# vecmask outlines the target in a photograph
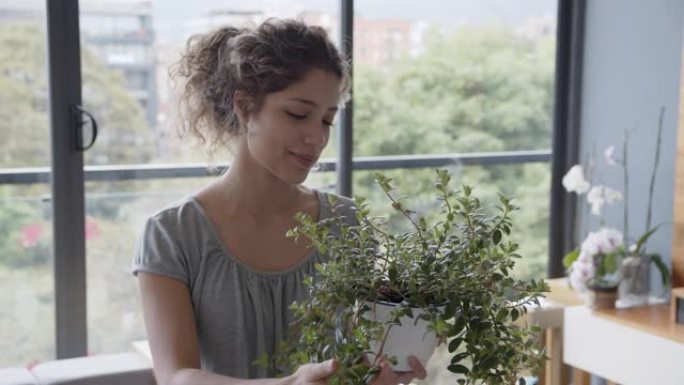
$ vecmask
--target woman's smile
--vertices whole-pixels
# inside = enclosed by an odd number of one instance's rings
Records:
[[[317,157],[309,154],[293,152],[288,150],[288,154],[295,160],[298,165],[307,170],[308,170],[314,166],[317,160]]]

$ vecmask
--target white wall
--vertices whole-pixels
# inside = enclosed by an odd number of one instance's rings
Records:
[[[603,149],[614,143],[620,155],[624,130],[629,129],[631,138],[629,149],[630,237],[638,237],[645,229],[649,181],[653,162],[658,118],[661,105],[666,107],[661,162],[655,186],[653,223],[672,222],[679,88],[684,26],[684,0],[587,0],[583,77],[580,160],[595,146],[597,153],[597,174],[610,186],[623,190],[622,173],[618,167],[609,168],[603,160]],[[672,227],[668,226],[658,231],[652,238],[648,250],[658,252],[669,262],[672,242]],[[579,210],[577,237],[581,240],[587,232],[599,228],[597,218],[588,216],[588,210]],[[606,224],[622,230],[623,217],[621,204],[606,210]]]

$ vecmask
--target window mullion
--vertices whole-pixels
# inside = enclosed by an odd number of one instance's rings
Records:
[[[71,107],[81,105],[81,83],[78,0],[46,0],[47,10],[47,47],[49,82],[49,101],[52,156],[51,163],[53,218],[53,235],[55,287],[56,355],[58,359],[82,356],[87,354],[85,234],[84,203],[84,183],[83,156],[76,146],[75,122],[71,114]]]

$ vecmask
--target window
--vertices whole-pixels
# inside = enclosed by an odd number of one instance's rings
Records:
[[[434,154],[501,153],[516,151],[547,151],[551,148],[553,86],[555,65],[555,2],[522,1],[514,4],[486,1],[463,1],[455,2],[423,1],[420,8],[386,2],[359,3],[355,14],[354,53],[354,156],[377,156]],[[471,183],[487,198],[496,199],[496,190],[515,196],[522,210],[517,216],[517,227],[532,230],[518,232],[525,260],[519,263],[519,275],[544,277],[547,258],[548,201],[551,163],[538,163],[485,166],[466,166],[455,162],[447,168],[453,171],[455,185]],[[409,171],[399,170],[393,173],[399,185],[411,188],[419,201],[430,201],[434,173],[430,168]],[[379,191],[373,192],[372,173],[355,172],[355,193],[381,198]],[[440,207],[428,203],[426,207]]]
[[[448,2],[429,0],[417,4],[407,1],[356,2],[354,26],[354,129],[353,148],[354,156],[381,156],[527,152],[550,151],[551,142],[555,61],[556,1],[540,2],[458,1]],[[483,165],[466,165],[456,161],[443,167],[451,171],[453,185],[469,184],[476,187],[475,194],[496,205],[498,191],[516,197],[515,203],[523,208],[514,217],[514,231],[523,258],[516,265],[515,274],[522,277],[545,278],[548,258],[548,235],[551,162]],[[410,208],[427,215],[441,209],[433,188],[435,174],[432,168],[388,170],[403,195],[411,195]],[[367,197],[377,210],[374,214],[391,216],[390,223],[399,226],[403,221],[387,202],[383,192],[374,183],[374,171],[354,171],[354,193]],[[427,367],[432,384],[456,383],[454,376],[445,370],[446,348],[436,352]]]
[[[556,1],[523,0],[512,4],[495,0],[426,1],[387,0],[357,2],[354,17],[354,91],[353,148],[355,157],[416,156],[410,168],[389,167],[387,171],[408,194],[415,195],[414,208],[428,214],[437,207],[430,191],[434,175],[424,156],[445,158],[456,182],[477,185],[479,195],[492,200],[498,190],[515,196],[522,209],[515,220],[523,255],[517,273],[522,276],[543,276],[547,259],[547,237],[555,41]],[[145,338],[135,280],[128,274],[135,240],[144,219],[158,209],[189,194],[207,182],[201,167],[193,169],[190,164],[206,161],[204,149],[193,146],[192,139],[178,139],[175,130],[175,109],[166,69],[177,60],[188,36],[227,24],[258,23],[270,16],[297,17],[324,27],[336,41],[340,41],[340,0],[263,2],[258,7],[242,1],[151,2],[150,1],[80,1],[82,88],[84,105],[97,119],[101,130],[96,145],[84,155],[87,175],[110,166],[115,171],[99,173],[107,177],[86,180],[87,304],[89,354],[128,352],[133,341]],[[44,170],[23,170],[37,184],[16,183],[17,168],[49,166],[49,132],[43,20],[44,8],[3,5],[0,9],[0,38],[6,59],[0,60],[0,98],[10,102],[0,104],[0,131],[7,140],[0,143],[3,170],[13,171],[12,178],[0,176],[0,283],[9,287],[0,294],[0,307],[4,312],[0,318],[0,337],[20,348],[0,353],[0,366],[24,365],[54,357],[54,325],[50,187]],[[364,168],[353,173],[354,192],[380,205],[383,197],[373,183],[373,172]],[[335,188],[334,172],[313,173],[306,183],[330,190]],[[440,355],[429,364],[437,384],[449,382],[445,373],[435,371]],[[337,153],[335,133],[323,157],[333,161]],[[478,155],[474,164],[454,160],[458,154]],[[218,165],[231,162],[228,151],[215,155]]]
[[[85,154],[85,167],[127,165],[134,168],[141,164],[165,165],[207,161],[205,148],[195,146],[193,138],[177,139],[174,116],[176,107],[171,97],[173,90],[169,89],[168,68],[177,61],[188,37],[196,33],[206,32],[228,23],[236,24],[257,23],[271,16],[297,17],[300,13],[296,1],[287,7],[283,6],[245,8],[244,2],[181,1],[165,2],[163,6],[150,7],[148,2],[112,1],[106,8],[96,1],[82,0],[81,5],[81,33],[86,43],[81,46],[83,81],[83,100],[86,107],[98,120],[100,132],[95,146]],[[130,350],[132,342],[146,338],[135,279],[129,273],[136,238],[146,217],[195,191],[209,180],[202,178],[117,180],[115,176],[112,180],[86,182],[87,307],[88,315],[88,348],[92,354],[116,353]],[[334,1],[318,2],[315,8],[305,8],[312,13],[303,16],[314,22],[338,17],[320,10],[337,9]],[[306,183],[329,186],[334,180],[334,175],[317,174]],[[121,31],[132,31],[131,21],[151,20],[134,26],[145,30],[137,38]],[[215,155],[215,162],[220,164],[230,163],[230,154],[226,151]],[[144,67],[121,71],[122,65],[137,64]],[[101,21],[112,21],[87,24],[94,15]],[[98,29],[91,33],[88,29],[92,25]],[[145,57],[145,53],[154,53],[156,57]],[[95,34],[98,39],[86,39]]]
[[[51,359],[55,357],[54,288],[52,261],[52,207],[49,183],[24,183],[18,181],[12,184],[0,184],[0,338],[5,348],[0,351],[0,367],[13,366],[29,366],[37,362]],[[0,6],[0,99],[0,164],[3,171],[24,172],[40,170],[44,172],[50,164],[49,122],[47,108],[47,82],[45,46],[46,34],[43,19],[45,15],[44,2],[31,7],[8,8],[6,2]]]

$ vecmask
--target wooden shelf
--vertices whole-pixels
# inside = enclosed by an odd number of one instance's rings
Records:
[[[594,314],[602,318],[644,331],[661,337],[679,342],[684,344],[684,324],[677,324],[672,322],[670,316],[670,306],[667,304],[661,305],[644,306],[628,309],[603,309],[594,311]]]
[[[546,294],[546,300],[549,302],[565,306],[571,306],[584,304],[582,300],[572,288],[568,284],[567,278],[563,277],[563,278],[546,279],[545,281],[549,286],[550,292]]]

